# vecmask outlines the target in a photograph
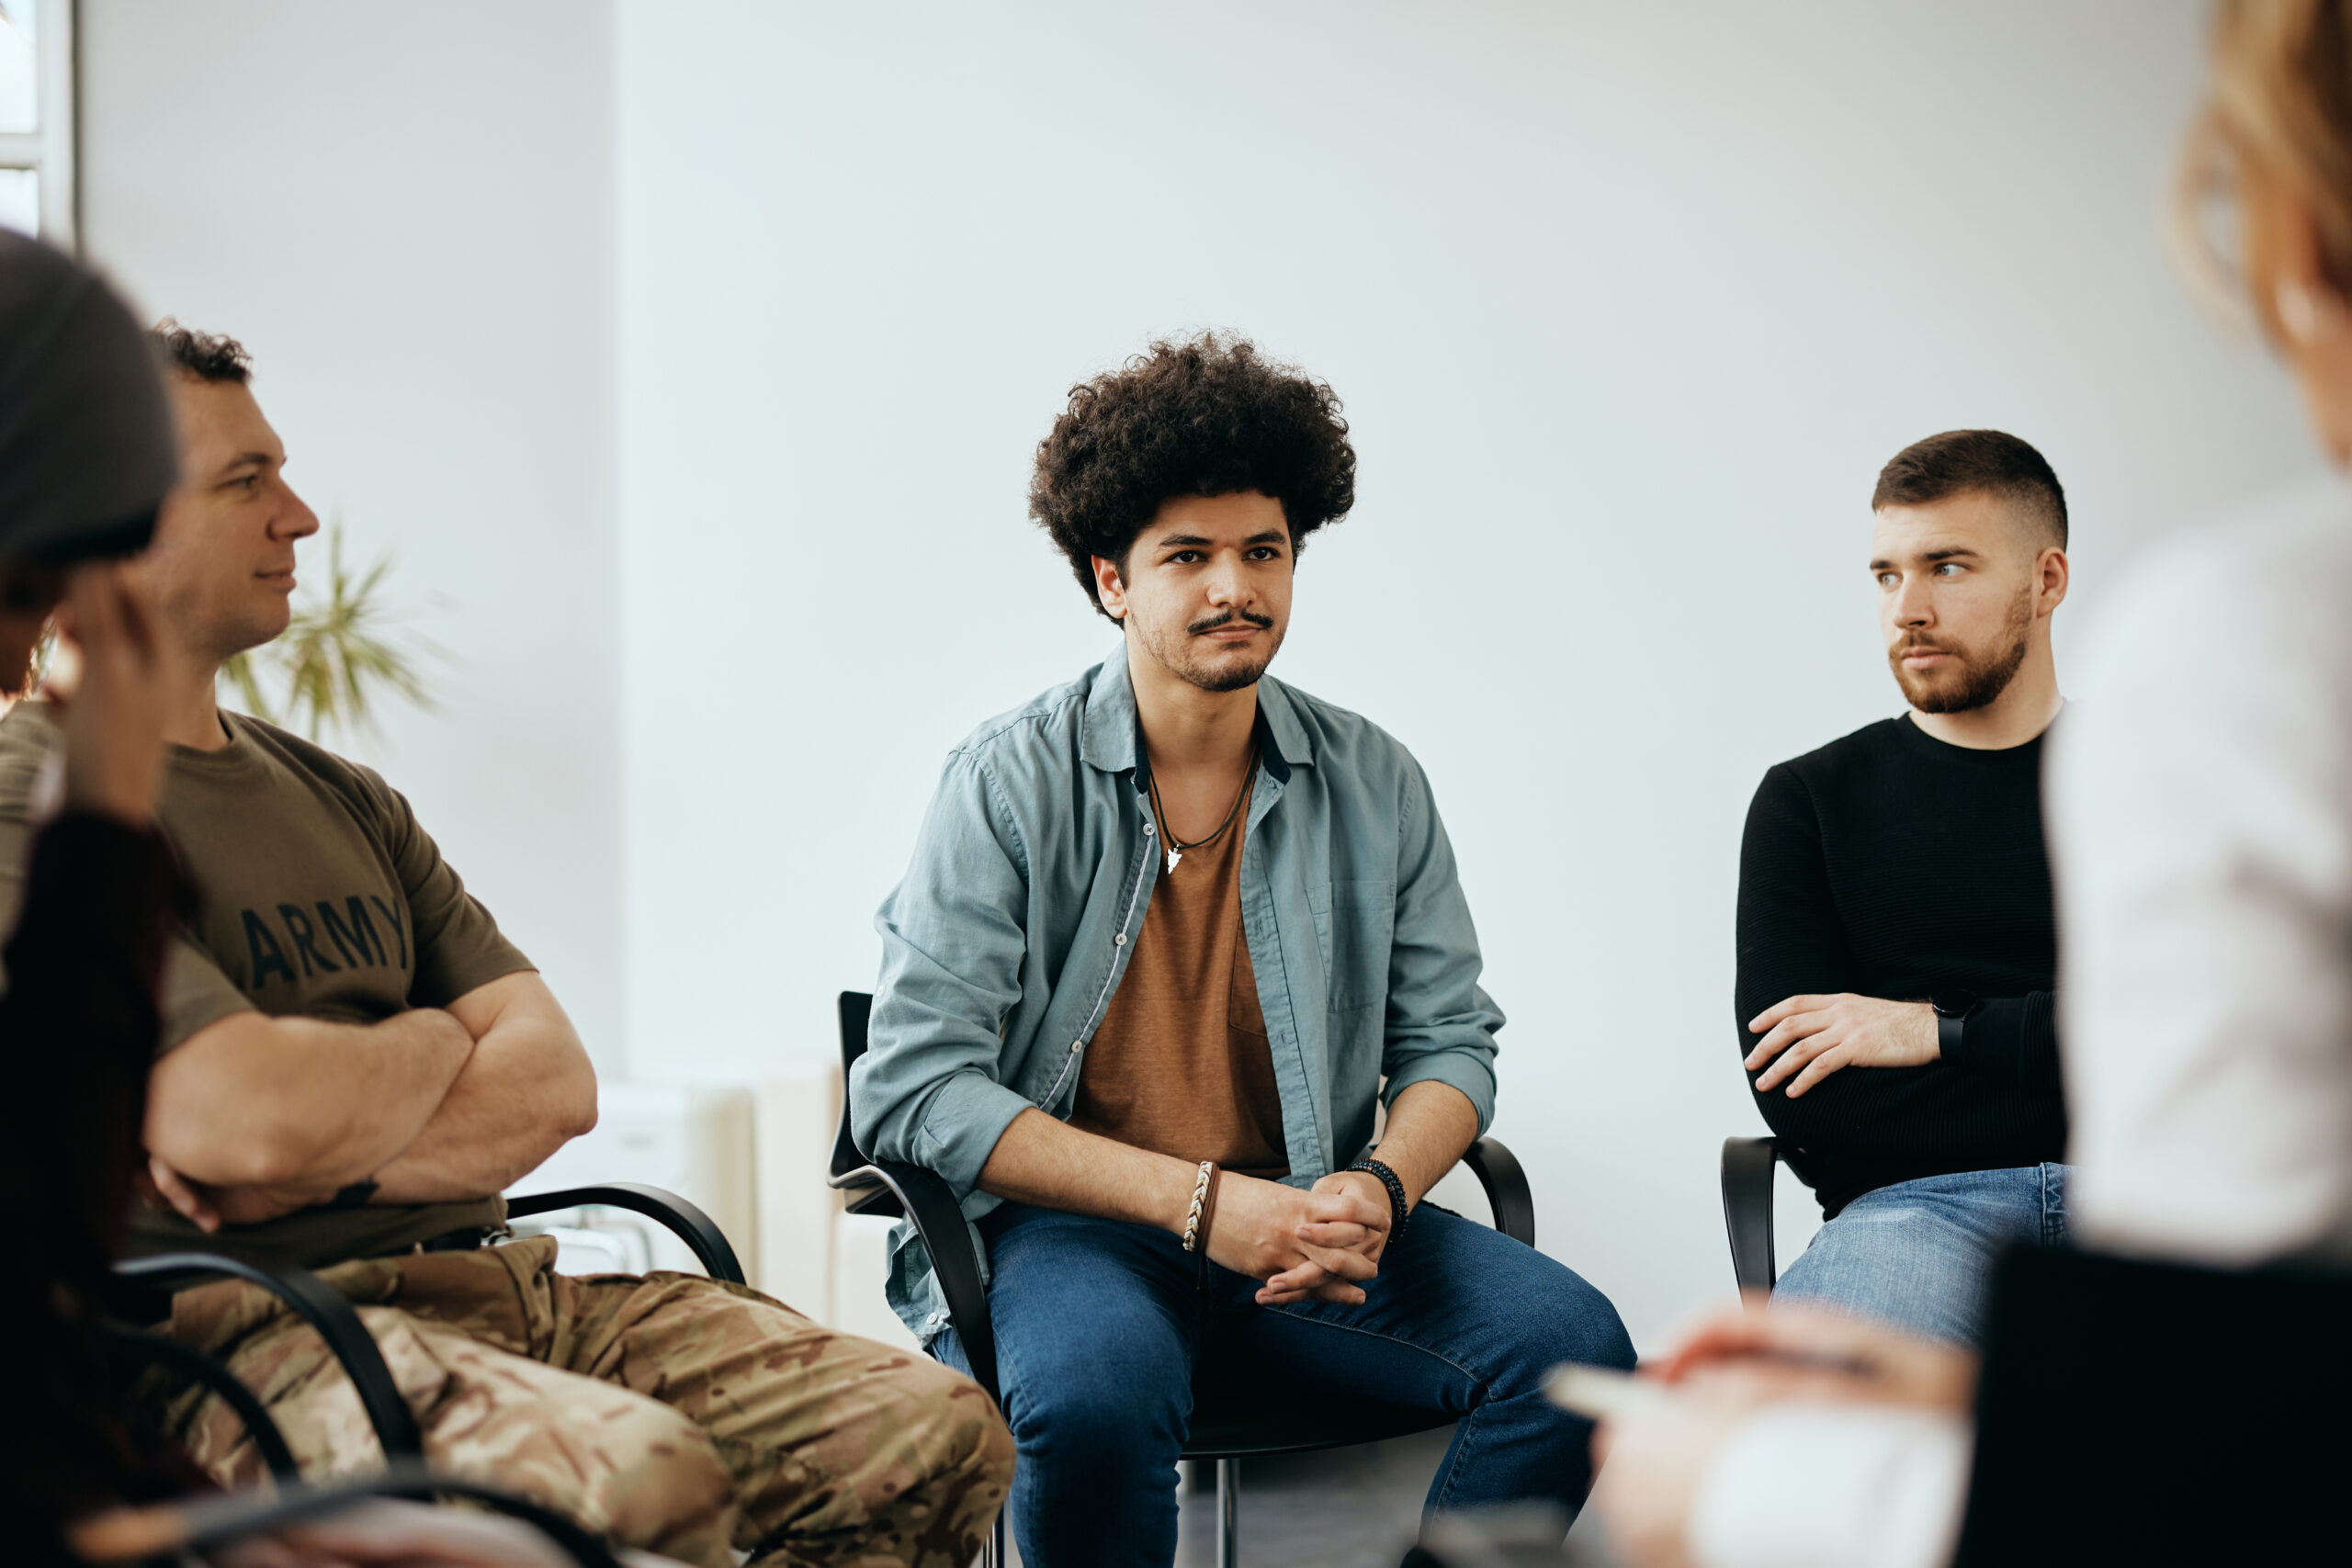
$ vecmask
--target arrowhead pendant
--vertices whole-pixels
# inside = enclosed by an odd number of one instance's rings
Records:
[[[1167,852],[1167,871],[1171,874],[1182,859],[1183,852],[1172,849]]]

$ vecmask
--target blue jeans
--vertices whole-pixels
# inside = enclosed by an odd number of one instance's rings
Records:
[[[1776,1283],[1775,1297],[1810,1299],[1883,1320],[1918,1334],[1975,1347],[1987,1275],[1996,1255],[2014,1240],[2052,1247],[2064,1239],[2064,1189],[2069,1167],[2046,1162],[2038,1166],[1955,1173],[1897,1183],[1865,1193],[1826,1223]]]
[[[1271,1309],[1253,1303],[1259,1281],[1211,1265],[1204,1288],[1199,1261],[1172,1235],[1151,1227],[1006,1203],[979,1223],[991,1250],[989,1298],[1005,1414],[1019,1447],[1010,1514],[1023,1561],[1033,1568],[1173,1562],[1177,1534],[1176,1466],[1189,1425],[1194,1360],[1291,1389],[1304,1402],[1329,1389],[1461,1417],[1425,1503],[1430,1511],[1521,1499],[1551,1499],[1576,1509],[1589,1485],[1589,1423],[1552,1407],[1540,1390],[1545,1370],[1566,1359],[1630,1370],[1634,1351],[1613,1307],[1599,1292],[1555,1260],[1476,1223],[1424,1204],[1356,1306],[1314,1302]],[[933,1347],[949,1364],[969,1369],[951,1329]]]

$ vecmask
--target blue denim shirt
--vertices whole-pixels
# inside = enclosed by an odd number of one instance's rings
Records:
[[[1031,1106],[1068,1119],[1089,1042],[1108,1010],[1163,864],[1124,649],[1081,677],[982,726],[949,755],[906,876],[876,914],[884,948],[866,1052],[848,1086],[855,1136],[868,1156],[919,1164],[944,1177],[975,1221],[999,1201],[975,1186],[1005,1126]],[[1420,768],[1404,746],[1364,719],[1266,678],[1258,684],[1260,757],[1239,876],[1240,914],[1271,1045],[1292,1185],[1305,1186],[1347,1163],[1372,1140],[1376,1100],[1429,1079],[1452,1084],[1475,1104],[1482,1131],[1492,1117],[1498,1010],[1478,984],[1482,959],[1449,842]],[[907,1224],[893,1237],[888,1291],[894,1308],[926,1345],[947,1320],[927,1258]]]

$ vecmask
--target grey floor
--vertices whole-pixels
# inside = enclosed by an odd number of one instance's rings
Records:
[[[1417,1535],[1422,1498],[1453,1435],[1448,1428],[1353,1449],[1244,1462],[1239,1515],[1241,1562],[1264,1565],[1314,1564],[1342,1568],[1395,1568]],[[1216,1568],[1217,1520],[1214,1465],[1203,1463],[1182,1496],[1178,1568]]]
[[[1244,1464],[1239,1517],[1240,1563],[1246,1568],[1396,1568],[1418,1534],[1422,1499],[1452,1438],[1449,1428],[1348,1450],[1251,1461]],[[1214,1466],[1201,1465],[1196,1483],[1188,1483],[1182,1495],[1177,1568],[1216,1568],[1216,1522]],[[1588,1532],[1581,1529],[1570,1536],[1573,1549]],[[1017,1563],[1017,1545],[1007,1555]]]

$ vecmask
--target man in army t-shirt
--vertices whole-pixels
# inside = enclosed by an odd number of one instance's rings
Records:
[[[152,1205],[132,1218],[132,1247],[163,1252],[191,1244],[313,1267],[425,1247],[473,1247],[504,1218],[500,1190],[594,1122],[594,1080],[584,1052],[552,995],[442,858],[404,800],[375,773],[262,722],[221,712],[220,747],[173,747],[163,822],[178,855],[201,881],[203,907],[166,962],[160,1063],[148,1124],[155,1179],[175,1202]],[[0,722],[0,778],[30,779],[54,743],[56,722],[35,703]],[[247,1077],[263,1065],[288,1070],[266,1085]]]
[[[716,1568],[736,1562],[967,1563],[1011,1480],[1011,1437],[978,1385],[938,1364],[838,1335],[749,1290],[684,1276],[568,1278],[555,1272],[552,1239],[506,1240],[502,1190],[595,1121],[595,1079],[582,1043],[553,994],[440,855],[402,797],[373,772],[214,703],[220,663],[286,629],[298,542],[317,520],[283,479],[284,448],[253,399],[240,346],[166,325],[182,472],[141,564],[176,681],[159,821],[203,897],[166,966],[162,1052],[151,1076],[145,1129],[154,1193],[132,1239],[143,1250],[203,1246],[313,1267],[361,1308],[423,1429],[430,1461],[523,1490],[627,1543]],[[260,1394],[311,1474],[379,1464],[372,1436],[353,1427],[349,1384],[314,1332],[254,1287],[226,1281],[178,1292],[169,1331],[219,1357]],[[21,703],[0,719],[0,920],[14,908],[57,728],[44,703]],[[258,1480],[260,1462],[232,1411],[195,1389],[155,1414],[223,1482]]]

